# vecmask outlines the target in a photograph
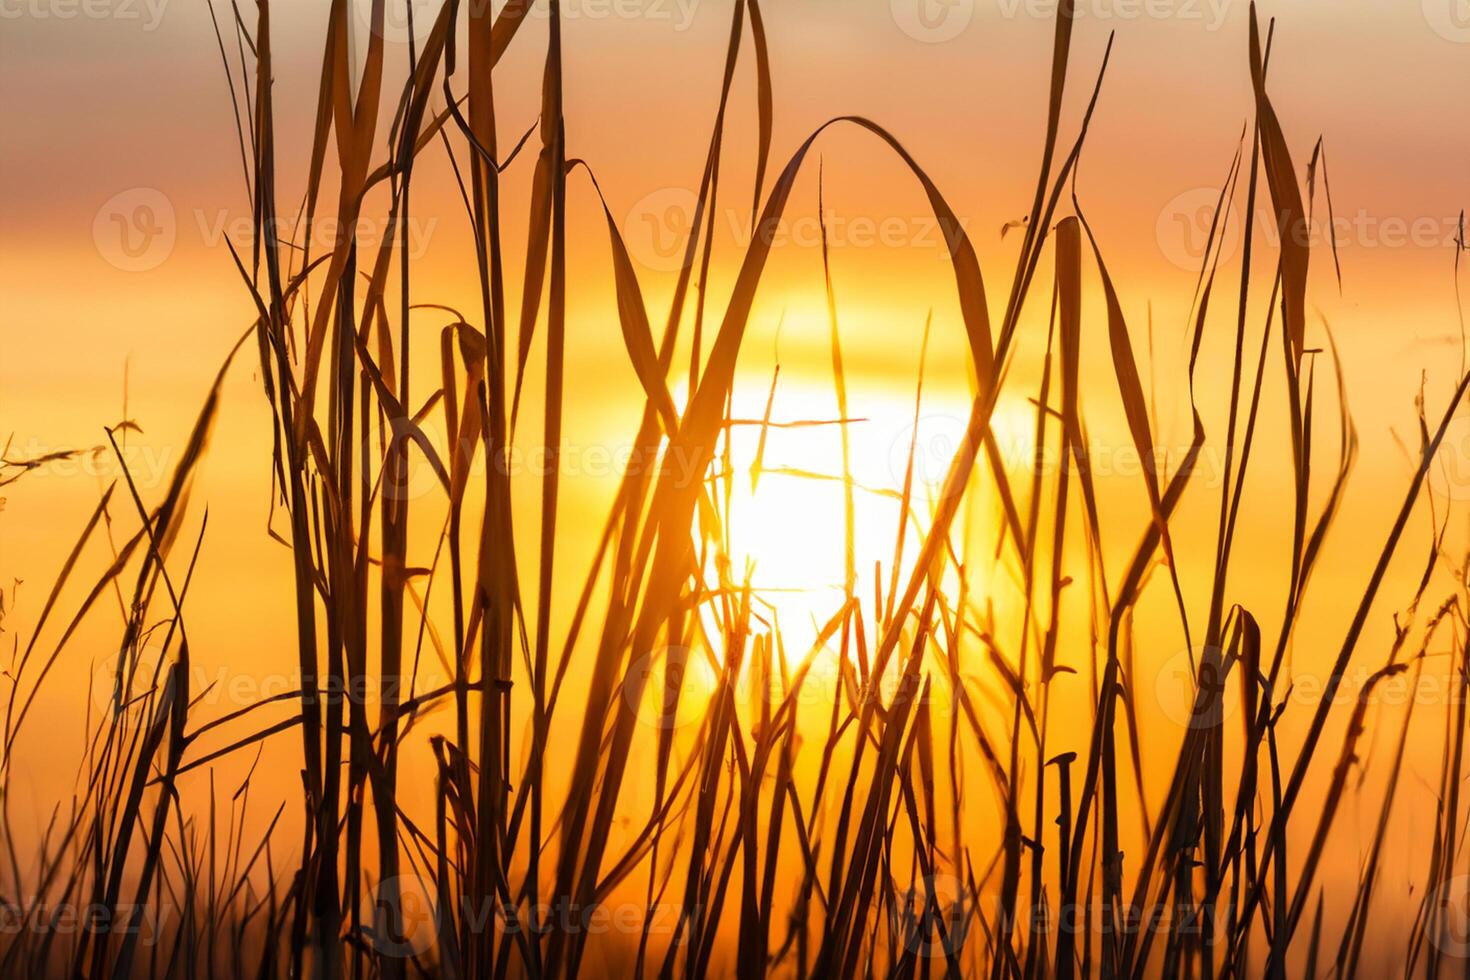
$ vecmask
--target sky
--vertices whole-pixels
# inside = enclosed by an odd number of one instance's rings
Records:
[[[11,459],[106,443],[102,426],[134,419],[123,453],[143,495],[160,495],[205,391],[254,312],[224,242],[249,245],[249,214],[230,89],[205,0],[0,0],[0,433]],[[1460,0],[1300,0],[1261,6],[1276,22],[1268,86],[1300,173],[1321,139],[1342,277],[1335,276],[1319,197],[1308,345],[1326,348],[1330,324],[1363,449],[1343,518],[1343,542],[1330,547],[1319,585],[1334,601],[1308,609],[1300,655],[1308,670],[1335,649],[1335,600],[1360,594],[1372,542],[1383,536],[1406,484],[1421,381],[1432,413],[1441,411],[1460,364],[1454,245],[1470,161],[1463,94],[1470,79],[1470,17]],[[1063,134],[1070,141],[1111,37],[1109,62],[1074,190],[1110,266],[1160,410],[1160,444],[1181,452],[1189,437],[1184,338],[1208,216],[1252,113],[1247,57],[1248,6],[1236,0],[1080,0]],[[974,240],[994,308],[1003,303],[1021,234],[1001,228],[1028,212],[1042,140],[1055,4],[1049,0],[788,0],[764,4],[775,91],[773,170],[824,120],[851,113],[888,126],[940,187]],[[591,165],[634,257],[655,324],[663,320],[674,280],[673,244],[688,224],[718,96],[731,0],[565,0],[568,152]],[[919,186],[872,137],[847,128],[825,135],[818,147],[853,414],[864,417],[857,466],[873,483],[892,478],[912,427],[921,345],[930,318],[921,462],[939,474],[969,400],[964,343],[945,252]],[[254,682],[292,663],[288,552],[267,536],[269,413],[248,357],[227,375],[223,411],[194,501],[210,515],[191,615],[202,669]],[[606,460],[632,437],[637,386],[617,329],[602,212],[587,180],[572,179],[567,440],[581,468],[566,479],[565,509],[585,532],[564,545],[568,568],[589,554],[617,468]],[[834,418],[814,167],[801,177],[743,352],[734,415],[759,418],[778,362],[776,419]],[[8,489],[0,523],[0,573],[22,637],[102,485],[122,474],[111,451],[49,468]],[[787,616],[807,620],[828,604],[841,561],[790,531],[841,537],[832,491],[788,480],[788,490],[752,494],[746,553],[776,590],[796,579],[824,596],[781,598]],[[326,0],[278,2],[273,9],[281,212],[291,214],[304,191]],[[417,170],[410,238],[416,297],[470,311],[478,305],[467,223],[448,162],[436,151]],[[717,212],[711,305],[724,295],[749,232],[756,136],[753,70],[747,48],[737,79]],[[498,74],[502,147],[535,123],[546,33],[542,15],[518,37]],[[835,434],[773,436],[772,459],[796,469],[834,466]],[[509,170],[508,242],[523,242],[530,155]],[[85,636],[62,669],[79,686],[106,657],[107,630]],[[391,76],[401,79],[408,56],[406,20],[396,9],[386,29]],[[1242,596],[1279,592],[1283,571],[1248,558]],[[1101,387],[1093,395],[1103,447],[1120,445],[1120,412]],[[1025,455],[1029,410],[1022,399],[1003,405],[1000,426]],[[1265,536],[1289,534],[1289,511],[1266,504],[1245,516]],[[1257,477],[1269,500],[1289,489],[1279,445]],[[1205,358],[1224,358],[1230,335],[1223,319],[1206,337]],[[1042,350],[1024,342],[1014,371],[1035,377]],[[1450,433],[1456,460],[1470,460],[1469,420]],[[26,772],[43,789],[66,785],[69,772]],[[1446,502],[1470,495],[1453,476],[1436,490]],[[434,386],[427,357],[414,379],[423,396]],[[1121,488],[1128,514],[1140,519],[1146,502]],[[1207,378],[1200,399],[1217,404],[1223,389]],[[417,24],[429,22],[433,4],[412,0]],[[1239,249],[1240,203],[1226,236]],[[67,718],[65,689],[46,708]],[[1395,565],[1395,583],[1412,579],[1411,562]],[[527,402],[536,405],[540,382],[533,368]],[[1046,309],[1036,308],[1025,323],[1044,327]]]

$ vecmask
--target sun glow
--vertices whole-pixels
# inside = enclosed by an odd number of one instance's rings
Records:
[[[747,384],[736,396],[729,450],[729,483],[719,482],[720,493],[729,492],[726,534],[731,577],[738,586],[749,574],[756,616],[777,622],[787,641],[811,639],[842,605],[847,587],[849,551],[842,429],[830,387],[783,379],[778,383],[768,425],[763,425],[766,395]],[[851,564],[854,594],[867,610],[896,587],[903,589],[931,520],[935,499],[965,432],[969,402],[953,392],[925,396],[916,414],[912,396],[865,393],[850,404],[846,430],[852,493]],[[1012,474],[1025,469],[1034,439],[1024,407],[1006,404],[995,414],[994,427],[1004,465]],[[975,544],[994,539],[1000,507],[986,477],[969,499]],[[902,492],[911,473],[910,494],[905,516]],[[962,545],[963,518],[954,531],[957,549]]]

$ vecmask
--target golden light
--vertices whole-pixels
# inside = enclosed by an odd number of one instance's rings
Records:
[[[848,549],[842,429],[832,388],[818,381],[784,377],[778,382],[768,425],[762,425],[767,394],[751,383],[737,388],[731,426],[728,534],[731,574],[739,585],[749,569],[757,617],[778,621],[790,649],[802,649],[840,607],[845,597]],[[926,393],[916,413],[914,399],[889,389],[852,398],[846,427],[852,488],[854,593],[870,615],[880,589],[886,603],[897,564],[897,586],[902,589],[929,526],[934,502],[964,435],[970,404],[960,392]],[[996,414],[993,426],[1003,462],[1014,482],[1031,467],[1034,420],[1025,406],[1005,402]],[[983,476],[971,498],[977,563],[970,573],[986,576],[1000,509],[989,476]],[[905,527],[901,527],[904,485],[912,473]],[[963,523],[954,530],[957,549],[963,535]]]

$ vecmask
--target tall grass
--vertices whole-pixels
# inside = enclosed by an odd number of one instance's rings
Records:
[[[603,198],[620,335],[643,394],[633,458],[681,463],[628,467],[598,529],[569,524],[558,461],[567,405],[568,183],[593,178],[564,116],[560,5],[551,0],[538,125],[519,145],[500,142],[500,58],[531,29],[530,3],[445,2],[431,22],[411,24],[404,88],[391,91],[380,0],[362,53],[351,51],[348,2],[331,2],[298,245],[282,238],[276,103],[302,95],[273,85],[271,4],[213,9],[249,177],[255,236],[247,253],[231,249],[251,322],[215,381],[162,499],[144,500],[109,429],[125,478],[102,495],[9,663],[0,773],[4,976],[704,976],[1354,976],[1386,965],[1429,977],[1454,969],[1462,867],[1465,700],[1446,707],[1431,860],[1409,895],[1384,888],[1385,846],[1415,709],[1387,729],[1386,787],[1359,855],[1331,836],[1353,798],[1377,685],[1422,670],[1436,636],[1451,642],[1457,686],[1466,686],[1465,585],[1437,514],[1413,595],[1378,596],[1411,523],[1470,374],[1444,405],[1420,404],[1420,443],[1392,525],[1353,531],[1374,567],[1336,623],[1342,642],[1301,737],[1277,737],[1291,704],[1283,664],[1359,450],[1335,350],[1309,347],[1307,236],[1316,208],[1331,208],[1321,143],[1301,172],[1269,94],[1270,43],[1252,11],[1247,49],[1255,118],[1227,170],[1216,213],[1243,199],[1244,255],[1227,263],[1221,225],[1212,226],[1189,317],[1191,440],[1182,458],[1138,474],[1149,517],[1136,527],[1102,515],[1081,392],[1109,389],[1140,459],[1158,459],[1159,427],[1120,296],[1075,183],[1108,59],[1073,93],[1071,1],[1057,16],[1042,148],[1014,269],[988,286],[970,237],[941,190],[891,132],[867,118],[833,119],[782,160],[772,158],[776,86],[757,0],[735,0],[718,104],[670,309],[651,313],[612,206]],[[846,542],[842,600],[808,649],[792,649],[731,553],[735,369],[779,225],[826,129],[862,131],[911,171],[944,233],[975,386],[965,432],[936,495],[923,497],[909,446],[891,562],[861,594],[841,313],[822,199],[822,248]],[[301,688],[202,722],[191,682],[187,599],[207,520],[190,519],[190,491],[232,362],[252,359],[272,414],[272,500],[290,556]],[[56,802],[34,848],[17,848],[9,784],[38,693],[112,591],[125,618],[111,704],[87,721],[88,745],[74,796]],[[423,294],[408,252],[417,159],[442,152],[452,164],[473,236],[479,307],[454,311]],[[1196,683],[1181,742],[1143,745],[1134,613],[1150,588],[1175,607]],[[756,112],[755,233],[722,306],[709,288],[729,114],[752,94]],[[1290,542],[1264,542],[1242,513],[1255,449],[1269,429],[1291,445]],[[267,806],[266,833],[247,840],[254,766],[236,787],[215,785],[214,762],[257,755],[266,740],[300,743],[300,791]],[[999,500],[998,560],[1014,571],[1023,600],[1016,629],[998,628],[967,532],[981,494]],[[1184,598],[1176,513],[1186,493],[1217,494],[1204,619]],[[1277,556],[1288,574],[1281,623],[1239,604],[1230,571],[1243,548]],[[993,423],[1003,394],[1034,406],[1035,468],[1007,469]],[[1398,632],[1347,707],[1339,698],[1378,602],[1396,602]],[[505,461],[536,410],[550,461],[532,502],[514,493]],[[315,221],[359,222],[369,192],[387,193],[389,233],[374,250],[351,234],[313,255]],[[411,546],[428,510],[405,491],[410,470],[430,468],[447,515],[430,556]],[[1028,391],[1009,369],[1029,321],[1045,324],[1040,382]],[[114,527],[135,526],[99,579],[79,584],[80,556]],[[417,683],[425,632],[449,664],[450,683],[429,690]],[[399,765],[404,746],[423,738],[435,762],[432,786]],[[1224,450],[1218,488],[1192,484],[1206,443]],[[1229,376],[1225,405],[1197,404],[1196,378]],[[1356,890],[1324,889],[1323,861],[1351,862]],[[1278,250],[1262,263],[1258,209],[1276,216]],[[568,567],[567,535],[595,539],[590,567]],[[503,172],[531,168],[530,199],[510,201]],[[51,460],[7,460],[0,481],[11,483]],[[437,390],[410,391],[423,357],[437,365]],[[525,248],[504,233],[509,212],[527,208]],[[1229,366],[1202,355],[1207,331],[1230,345]],[[999,819],[987,834],[962,812],[994,803]],[[450,320],[436,336],[409,329],[426,311]],[[1145,791],[1147,766],[1170,772],[1162,794]],[[754,93],[736,86],[742,59],[754,61]],[[1084,354],[1084,338],[1107,336],[1107,359]],[[772,427],[772,381],[753,483]],[[830,667],[837,679],[813,701],[814,675]],[[1068,104],[1085,107],[1076,131],[1063,131]],[[448,451],[424,431],[441,418]],[[1405,930],[1381,910],[1410,910]],[[432,800],[430,823],[408,802]]]

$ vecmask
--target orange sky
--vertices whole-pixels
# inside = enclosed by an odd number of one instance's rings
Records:
[[[159,490],[219,362],[253,314],[220,236],[248,217],[229,97],[205,3],[192,0],[0,0],[0,430],[18,457],[103,441],[101,426],[121,419],[127,366],[127,415],[142,424],[129,460],[146,492]],[[1354,597],[1366,570],[1356,546],[1380,538],[1409,471],[1392,433],[1412,439],[1413,399],[1423,371],[1440,406],[1458,365],[1450,236],[1469,191],[1470,137],[1462,97],[1470,77],[1470,28],[1452,17],[1456,0],[1300,2],[1264,6],[1279,21],[1269,84],[1300,171],[1320,134],[1325,140],[1345,285],[1339,297],[1325,249],[1314,252],[1312,304],[1333,322],[1364,447],[1338,546],[1320,576],[1323,591]],[[893,129],[968,223],[995,307],[1003,301],[1018,240],[999,231],[1030,208],[1053,29],[1049,4],[1016,0],[788,0],[765,4],[776,94],[773,165],[779,168],[809,131],[834,114],[863,114]],[[1111,28],[1118,32],[1077,188],[1121,291],[1142,361],[1151,307],[1165,446],[1187,442],[1181,337],[1193,284],[1191,223],[1224,175],[1250,113],[1245,5],[1234,0],[1085,0],[1077,28],[1066,134],[1072,132]],[[571,154],[592,164],[632,247],[655,323],[663,319],[673,278],[656,238],[686,215],[707,144],[730,17],[729,0],[566,0],[567,124]],[[836,286],[856,415],[870,416],[880,464],[908,416],[924,317],[935,314],[930,367],[937,416],[963,412],[967,379],[950,275],[919,188],[871,138],[837,130],[822,142]],[[265,534],[269,417],[247,356],[235,368],[196,502],[208,502],[211,526],[191,607],[196,655],[208,668],[290,662],[289,562]],[[814,167],[802,180],[746,342],[736,414],[759,415],[777,353],[784,370],[776,417],[830,413]],[[573,178],[568,442],[596,447],[627,438],[633,410],[614,407],[637,391],[613,316],[602,215],[584,178]],[[37,474],[12,488],[0,524],[0,579],[22,578],[21,629],[115,464],[103,461]],[[304,185],[326,0],[277,2],[275,15],[281,211],[292,211]],[[433,150],[414,176],[416,298],[476,309],[468,226],[441,150]],[[749,217],[754,117],[749,58],[742,65],[717,225],[724,229],[711,290],[717,309]],[[499,74],[503,146],[534,122],[545,29],[535,22],[518,38]],[[595,472],[567,482],[565,507],[594,534],[610,480]],[[509,243],[522,242],[528,166],[511,169]],[[799,523],[833,505],[789,497],[773,505]],[[1246,518],[1283,535],[1290,515],[1266,506]],[[122,242],[145,222],[161,235],[135,256]],[[1285,459],[1264,463],[1263,487],[1285,486]],[[1271,595],[1284,569],[1240,587]],[[1307,643],[1309,657],[1340,639],[1336,627]],[[1118,414],[1098,389],[1100,432]],[[1039,350],[1025,346],[1017,370],[1034,374]],[[65,785],[70,773],[33,773],[38,785]],[[576,568],[589,543],[570,541],[565,562]],[[808,450],[792,442],[772,449],[799,463]],[[755,560],[784,561],[779,535]],[[1223,321],[1207,342],[1207,354],[1225,351]],[[389,57],[401,74],[408,48],[394,40]],[[1328,608],[1307,610],[1307,622],[1336,621]],[[68,675],[86,684],[85,649]],[[1142,493],[1126,490],[1135,517],[1144,514]],[[1315,315],[1310,344],[1326,343]],[[416,0],[421,25],[431,4]]]

